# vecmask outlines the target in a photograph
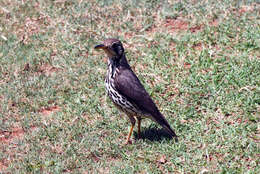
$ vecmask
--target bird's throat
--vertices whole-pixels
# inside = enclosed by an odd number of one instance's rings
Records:
[[[117,58],[109,58],[108,61],[109,74],[111,75],[111,78],[113,78],[115,73],[116,68],[119,66],[119,63]]]

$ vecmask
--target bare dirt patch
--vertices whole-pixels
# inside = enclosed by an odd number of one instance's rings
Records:
[[[182,30],[187,30],[189,25],[187,22],[182,19],[178,18],[176,19],[166,19],[164,26],[168,28],[169,30],[169,32],[176,32]]]
[[[0,142],[4,143],[8,143],[9,142],[15,138],[21,139],[22,137],[23,139],[24,133],[25,133],[23,129],[19,127],[15,127],[13,128],[9,131],[4,131],[0,132]]]
[[[165,20],[162,25],[158,25],[150,27],[148,31],[152,33],[152,32],[156,32],[161,31],[162,28],[166,28],[168,33],[175,33],[183,31],[189,31],[193,33],[195,33],[201,31],[202,31],[205,26],[204,24],[197,24],[193,26],[190,26],[190,24],[182,18],[181,17],[174,19],[170,18]],[[209,23],[210,26],[216,26],[218,25],[218,21],[215,19],[210,22]]]
[[[190,27],[189,30],[190,32],[194,33],[202,30],[203,28],[203,26],[201,25],[195,25],[197,26]]]
[[[0,141],[1,143],[5,143],[6,144],[11,142],[15,139],[22,139],[24,137],[25,131],[22,127],[14,127],[9,130],[5,131],[1,131],[0,134]],[[31,126],[30,129],[31,131],[36,129],[36,127],[35,126]]]
[[[52,106],[45,108],[43,108],[39,111],[42,115],[47,116],[48,116],[58,111],[60,111],[60,107],[55,105],[56,106]]]
[[[153,33],[159,32],[163,32],[167,31],[169,33],[176,33],[182,31],[187,31],[189,27],[189,23],[184,20],[181,18],[174,19],[170,18],[169,18],[164,21],[161,22],[163,23],[155,24],[153,25],[146,30],[147,31],[152,34]]]
[[[183,65],[185,69],[190,69],[191,68],[191,64],[186,62],[185,61]]]
[[[238,8],[238,12],[240,15],[247,12],[252,12],[254,10],[254,6],[253,5],[251,6],[247,6],[246,5],[242,6],[239,10]]]
[[[183,19],[182,18],[179,18],[175,19],[166,19],[164,26],[169,29],[169,32],[174,33],[174,32],[185,31],[189,31],[193,33],[197,32],[202,31],[205,26],[201,24],[197,24],[193,26],[189,26],[191,25]],[[217,20],[212,20],[214,21],[210,22],[210,26],[217,26],[218,24]]]
[[[4,152],[10,156],[7,160],[7,158],[4,158],[0,159],[0,173],[6,170],[14,157],[14,155],[17,151],[17,147],[18,147],[17,143],[12,143],[16,140],[21,140],[23,139],[26,132],[22,127],[17,126],[15,127],[14,127],[9,130],[5,131],[1,131],[0,134],[0,144],[7,147],[11,145],[13,147],[10,149],[8,149]],[[36,128],[35,126],[31,126],[29,129],[30,132],[35,130]],[[0,147],[1,149],[1,145]]]

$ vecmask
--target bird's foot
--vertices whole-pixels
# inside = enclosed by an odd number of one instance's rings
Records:
[[[132,144],[132,141],[131,140],[128,140],[123,144],[126,145]]]

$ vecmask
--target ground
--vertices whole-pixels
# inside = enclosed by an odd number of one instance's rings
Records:
[[[0,173],[145,173],[260,173],[259,161],[260,153],[259,147],[260,135],[259,121],[260,115],[260,33],[259,20],[260,4],[256,1],[160,1],[132,1],[110,0],[106,1],[82,0],[1,0],[0,5],[0,165]],[[156,123],[146,119],[142,125],[142,137],[138,140],[135,129],[133,144],[124,146],[130,123],[127,117],[116,109],[105,94],[104,81],[107,66],[104,54],[93,49],[96,44],[100,44],[104,39],[113,37],[120,39],[125,47],[127,59],[149,93],[179,137],[179,143],[172,140]]]

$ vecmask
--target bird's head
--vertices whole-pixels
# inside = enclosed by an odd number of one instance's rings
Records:
[[[110,39],[106,39],[102,44],[95,46],[96,51],[98,49],[103,49],[108,56],[109,58],[116,59],[120,59],[124,53],[124,49],[122,43],[117,39],[112,38]]]

